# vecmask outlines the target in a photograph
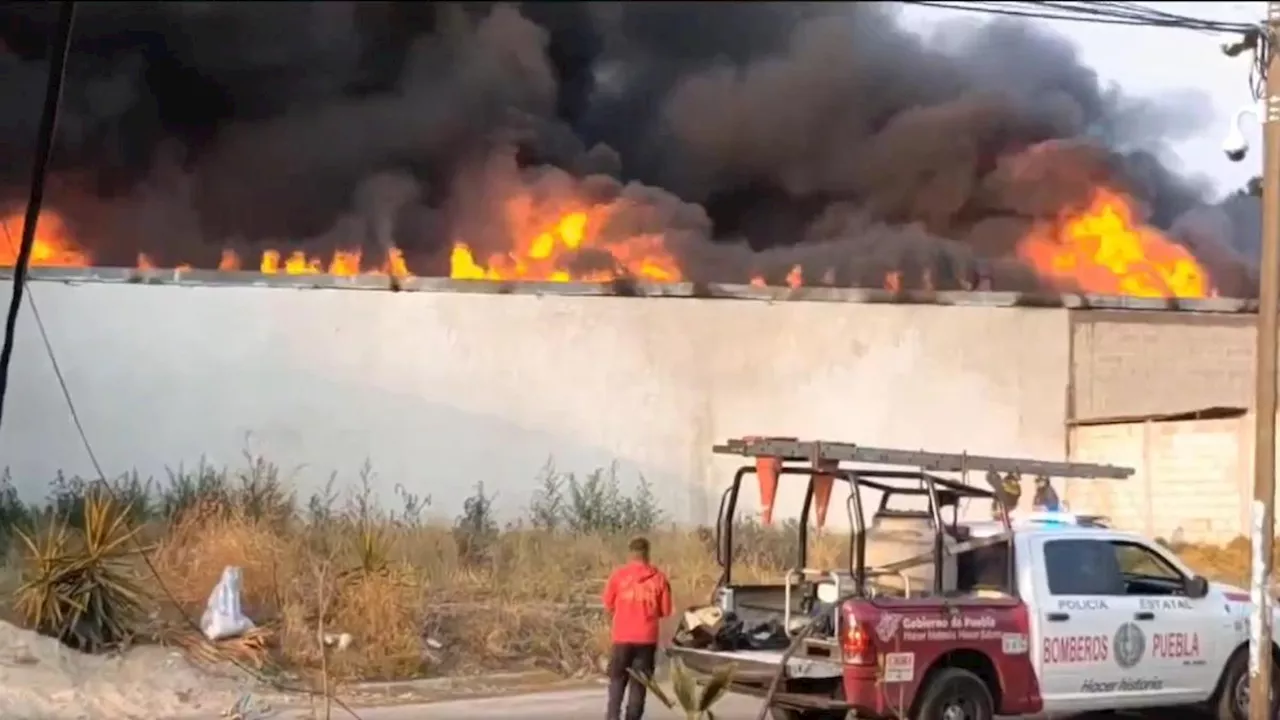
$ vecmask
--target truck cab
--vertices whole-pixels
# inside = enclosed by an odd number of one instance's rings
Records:
[[[1062,712],[1191,705],[1207,702],[1217,691],[1223,669],[1246,638],[1241,620],[1247,617],[1248,595],[1232,588],[1211,585],[1184,566],[1177,557],[1158,544],[1129,533],[1041,518],[1014,532],[1019,594],[1030,607],[1031,631],[1037,651],[1032,658],[1046,709]]]
[[[892,488],[885,480],[903,473],[881,469],[848,469],[844,477],[852,483],[848,510],[853,530],[849,569],[804,568],[803,559],[775,585],[735,585],[730,581],[732,496],[742,472],[722,502],[718,550],[726,570],[712,608],[687,614],[670,652],[696,673],[712,673],[732,665],[731,691],[762,697],[778,720],[835,720],[855,711],[858,717],[924,720],[985,720],[998,715],[1070,715],[1087,712],[1196,706],[1223,720],[1247,720],[1248,595],[1237,588],[1206,582],[1156,541],[1106,527],[1098,519],[1057,512],[1011,513],[997,482],[990,490],[935,476],[936,469],[983,464],[1008,474],[1021,468],[1042,475],[1049,470],[1081,476],[1123,477],[1128,469],[1024,460],[867,449],[855,446],[746,439],[720,447],[811,463],[806,477],[836,476],[833,462],[813,463],[812,458],[824,454],[828,460],[919,462],[915,483],[905,482],[905,492],[928,496],[930,509],[917,518],[933,541],[923,544],[908,536],[909,557],[895,559],[890,547],[869,552],[866,545],[885,542],[875,530],[889,527],[900,541],[910,515],[891,513],[892,523],[879,522],[887,500],[867,523],[857,506],[861,487]],[[961,521],[954,506],[972,497],[993,500],[994,520]],[[812,487],[801,510],[807,518]],[[917,570],[928,567],[930,583]]]

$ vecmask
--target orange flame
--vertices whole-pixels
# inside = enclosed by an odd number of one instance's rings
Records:
[[[1126,197],[1105,188],[1098,188],[1086,211],[1037,226],[1018,242],[1017,254],[1041,276],[1075,286],[1087,293],[1148,297],[1196,298],[1209,296],[1213,291],[1210,275],[1197,261],[1189,250],[1153,228],[1134,221],[1134,211]]]
[[[788,288],[796,289],[804,286],[803,269],[801,265],[793,265],[789,270],[784,279],[785,284]],[[756,274],[750,277],[748,284],[753,287],[769,287],[764,275]],[[829,270],[822,276],[823,284],[831,285],[833,281],[833,273]]]
[[[666,248],[665,239],[662,234],[644,234],[605,240],[603,230],[614,210],[611,205],[598,205],[586,209],[576,208],[552,216],[549,223],[539,224],[538,211],[530,197],[519,196],[505,203],[505,218],[515,240],[514,246],[505,252],[492,253],[484,261],[478,260],[471,244],[461,240],[454,243],[450,259],[450,277],[455,279],[601,282],[626,277],[656,282],[677,282],[683,278],[679,264]],[[580,261],[587,261],[594,269],[573,270]]]
[[[84,267],[92,264],[92,256],[74,241],[62,218],[55,213],[43,212],[36,227],[37,232],[30,260],[31,266],[56,267]],[[10,267],[15,265],[24,221],[23,213],[19,211],[0,215],[0,266]]]
[[[353,276],[362,274],[389,274],[404,278],[410,275],[401,251],[393,248],[377,269],[364,269],[360,251],[335,251],[327,261],[318,256],[310,256],[300,251],[294,251],[282,260],[281,252],[274,250],[264,251],[258,264],[260,272],[267,274],[282,274],[296,275],[325,273],[342,276]],[[32,250],[31,265],[47,267],[85,267],[93,265],[93,256],[73,240],[63,218],[53,211],[42,211],[38,222],[36,240]],[[0,215],[0,267],[10,267],[15,264],[19,240],[24,219],[21,211]],[[223,271],[236,271],[242,268],[241,259],[233,249],[223,249],[217,269]],[[138,253],[136,263],[137,269],[157,269],[156,263],[146,253]],[[192,265],[184,263],[173,267],[179,270],[190,270]]]
[[[318,255],[309,255],[302,251],[293,251],[285,257],[277,250],[267,250],[262,253],[257,270],[264,274],[306,275],[327,274],[337,276],[355,276],[363,274],[388,274],[400,277],[409,277],[409,273],[401,251],[393,248],[388,253],[387,257],[377,269],[365,269],[362,254],[359,250],[338,250],[333,252],[327,260]],[[217,268],[222,271],[236,271],[242,269],[241,259],[233,250],[223,249]]]
[[[1204,297],[1214,293],[1210,274],[1185,247],[1138,221],[1128,199],[1119,193],[1099,187],[1087,209],[1036,226],[1019,241],[1016,253],[1041,276],[1083,292],[1148,297]],[[548,214],[527,194],[508,200],[502,208],[509,232],[515,239],[509,249],[480,258],[466,238],[455,241],[450,258],[450,277],[457,279],[603,282],[626,276],[658,283],[682,281],[683,273],[661,234],[641,234],[612,238],[604,231],[616,206],[571,204]],[[411,277],[401,250],[391,248],[383,258],[364,258],[359,250],[337,250],[327,257],[296,251],[265,250],[257,262],[246,262],[232,249],[223,250],[216,269],[231,272],[255,265],[264,274],[356,276],[363,273]],[[86,267],[93,264],[93,255],[74,240],[66,223],[56,212],[44,211],[41,216],[32,257],[32,266]],[[23,218],[20,211],[0,215],[0,266],[13,266]],[[804,268],[795,264],[782,282],[793,289],[805,285]],[[893,292],[905,289],[902,274],[895,271],[884,276],[884,288]],[[139,253],[136,266],[147,270],[157,267],[152,258]],[[816,280],[833,285],[834,274],[830,269]],[[750,285],[765,286],[763,275],[751,276]],[[922,280],[928,288],[933,280],[927,276]]]

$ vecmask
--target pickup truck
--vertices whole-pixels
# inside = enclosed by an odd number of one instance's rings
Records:
[[[941,510],[963,497],[993,497],[989,491],[920,471],[921,483],[895,492],[928,494],[931,508],[918,519],[937,540],[929,557],[932,583],[911,582],[905,562],[867,564],[867,542],[875,544],[877,521],[907,516],[886,510],[893,489],[878,471],[842,470],[853,487],[849,501],[854,546],[850,570],[792,569],[779,585],[733,585],[728,582],[733,508],[742,471],[722,502],[719,552],[727,571],[714,599],[718,615],[749,629],[768,619],[784,635],[772,644],[751,640],[752,630],[739,630],[737,639],[692,643],[686,627],[669,652],[697,674],[734,666],[730,691],[764,697],[776,720],[835,720],[853,712],[860,718],[909,718],[913,720],[988,720],[994,716],[1071,715],[1101,711],[1193,707],[1221,720],[1247,720],[1249,594],[1237,588],[1204,580],[1159,543],[1068,513],[1004,513],[992,520],[944,522]],[[796,447],[774,443],[761,449],[789,461],[821,453],[866,462],[868,448]],[[983,458],[991,468],[1015,466],[1098,477],[1119,469],[1003,458]],[[870,487],[884,493],[873,522],[861,522],[860,490]],[[945,456],[901,450],[930,468],[950,468]],[[808,477],[839,475],[828,462]],[[806,517],[814,490],[809,487],[802,512]],[[966,455],[958,463],[984,465]]]

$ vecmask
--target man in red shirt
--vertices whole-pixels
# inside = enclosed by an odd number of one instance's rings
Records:
[[[610,682],[608,695],[607,720],[622,720],[620,715],[624,692],[627,696],[627,709],[625,720],[642,720],[646,695],[646,687],[630,678],[628,668],[651,678],[654,672],[660,620],[672,614],[670,586],[667,577],[650,563],[650,544],[646,538],[634,538],[629,545],[630,560],[614,571],[608,579],[602,598],[605,609],[612,614],[612,648],[609,669]]]

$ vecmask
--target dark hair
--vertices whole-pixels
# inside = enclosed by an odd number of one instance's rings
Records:
[[[645,537],[636,537],[631,540],[628,545],[628,549],[630,553],[644,560],[648,560],[650,553],[650,543]]]

